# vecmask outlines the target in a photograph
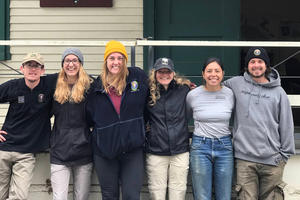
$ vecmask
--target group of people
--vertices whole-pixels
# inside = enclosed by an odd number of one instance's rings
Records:
[[[35,162],[35,154],[50,147],[51,179],[54,200],[67,200],[70,175],[73,179],[73,200],[88,200],[92,170],[96,171],[101,190],[103,200],[119,199],[121,190],[122,200],[139,200],[146,169],[150,199],[158,200],[171,199],[185,200],[188,172],[191,172],[194,199],[205,200],[230,200],[232,191],[232,181],[236,179],[235,187],[239,200],[263,200],[284,199],[279,186],[282,182],[283,169],[288,159],[295,152],[293,120],[291,108],[286,94],[280,85],[280,78],[278,72],[270,67],[270,60],[265,49],[258,47],[250,48],[245,59],[245,72],[243,76],[239,76],[223,81],[225,70],[219,58],[208,58],[202,68],[203,85],[197,87],[186,78],[177,75],[173,61],[169,58],[158,58],[149,72],[149,76],[139,67],[127,67],[128,56],[123,43],[112,40],[107,43],[104,54],[104,61],[101,75],[95,80],[84,71],[84,57],[78,48],[68,48],[62,53],[61,71],[57,74],[42,76],[45,70],[43,58],[37,53],[29,53],[24,59],[20,68],[25,77],[8,81],[0,85],[0,103],[9,102],[9,109],[0,133],[0,200],[27,199]],[[194,124],[192,140],[190,143],[189,122],[193,119]],[[51,130],[50,118],[54,115],[54,124]],[[233,127],[231,131],[230,122],[233,115]]]

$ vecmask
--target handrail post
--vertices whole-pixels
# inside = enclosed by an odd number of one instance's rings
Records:
[[[153,46],[149,46],[148,49],[148,66],[150,70],[153,66],[154,62],[154,47]]]
[[[134,67],[135,65],[135,49],[136,47],[135,46],[131,46],[131,66]]]

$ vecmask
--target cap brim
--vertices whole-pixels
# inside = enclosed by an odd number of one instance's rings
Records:
[[[40,64],[40,65],[44,65],[44,63],[37,59],[33,59],[31,58],[29,59],[23,60],[22,64],[26,64],[25,63],[30,61],[34,61]]]
[[[156,71],[160,69],[165,69],[163,68],[168,69],[170,69],[168,70],[174,71],[174,69],[172,67],[164,65],[159,65],[161,66],[157,66],[155,67],[155,71]]]

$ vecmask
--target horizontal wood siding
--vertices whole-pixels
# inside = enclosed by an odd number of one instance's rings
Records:
[[[72,41],[81,40],[79,41],[111,40],[130,41],[143,36],[143,1],[139,0],[114,0],[112,8],[98,7],[51,7],[49,8],[45,7],[41,8],[39,0],[11,0],[10,7],[10,36],[11,40],[65,40]],[[11,60],[4,62],[15,69],[19,69],[20,63],[27,52],[40,52],[44,57],[45,61],[46,73],[53,73],[58,71],[61,66],[61,54],[68,47],[21,46],[11,46],[11,53],[12,57]],[[85,58],[85,62],[84,66],[88,73],[93,74],[99,74],[103,61],[103,57],[104,47],[79,47],[83,53]],[[14,78],[16,73],[12,71],[0,64],[0,84],[10,78]],[[136,65],[142,67],[143,62],[142,47],[136,48]],[[128,54],[130,60],[130,48],[127,47]]]
[[[127,41],[134,40],[143,36],[143,0],[114,0],[112,8],[95,7],[69,8],[54,7],[48,8],[45,7],[41,8],[39,0],[10,0],[10,40],[63,40],[74,41],[78,40],[82,41],[105,40],[114,40]],[[61,54],[68,47],[40,46],[11,46],[11,59],[4,63],[17,70],[19,70],[23,57],[29,52],[38,52],[42,54],[45,60],[46,73],[54,73],[59,71],[61,67]],[[96,75],[100,73],[103,61],[104,47],[78,47],[83,52],[85,60],[84,66],[88,73]],[[15,72],[0,64],[0,84],[12,78],[22,77]],[[142,47],[136,48],[136,65],[142,67],[143,62]],[[0,104],[0,127],[2,126],[7,110],[9,104]],[[130,48],[126,47],[127,50],[130,58]]]

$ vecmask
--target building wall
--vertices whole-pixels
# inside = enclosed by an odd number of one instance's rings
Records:
[[[39,199],[48,200],[52,200],[52,194],[50,182],[50,172],[49,153],[41,153],[37,155],[37,162],[34,173],[32,184],[30,188],[30,192],[29,199],[32,200],[41,200]],[[292,157],[288,162],[285,168],[284,176],[283,180],[290,186],[289,190],[292,198],[288,198],[285,200],[299,200],[300,196],[300,174],[298,171],[300,160],[300,156],[298,155]],[[101,193],[100,189],[95,172],[94,171],[92,178],[92,184],[90,189],[90,193],[89,200],[101,200]],[[144,186],[141,192],[141,200],[148,200],[149,198],[146,175],[145,173]],[[189,174],[188,188],[186,195],[186,200],[191,200],[193,199],[191,183],[191,178]],[[71,181],[69,191],[69,199],[72,199],[72,179]],[[233,197],[235,197],[235,193],[233,193]]]
[[[113,39],[123,41],[130,41],[143,37],[143,0],[113,0],[113,7],[109,8],[99,7],[58,7],[40,8],[40,0],[10,0],[10,40],[52,40],[75,41],[105,41]],[[42,54],[45,60],[46,73],[51,73],[58,72],[61,67],[61,55],[68,46],[12,46],[10,50],[11,52],[11,60],[4,62],[18,71],[23,57],[29,52],[38,52]],[[96,46],[90,47],[81,45],[80,49],[84,55],[85,62],[84,67],[89,74],[99,74],[103,61],[104,47]],[[22,77],[11,70],[0,64],[0,83],[16,77]],[[142,47],[136,48],[136,65],[142,67],[143,62]],[[2,125],[5,115],[7,109],[7,105],[0,104],[0,125]],[[128,63],[130,63],[130,48],[126,47],[129,57]]]
[[[11,32],[10,30],[11,40],[55,40],[78,41],[84,41],[109,40],[114,39],[122,41],[129,41],[143,37],[143,0],[113,0],[113,8],[39,8],[39,0],[11,0],[10,23]],[[46,73],[51,73],[58,72],[61,67],[61,55],[66,47],[38,46],[11,46],[11,52],[12,58],[4,63],[18,70],[22,59],[27,52],[39,52],[45,57]],[[48,200],[52,199],[50,180],[49,153],[42,153],[37,155],[37,163],[34,176],[33,183],[30,189],[30,200],[41,199]],[[85,59],[85,69],[91,74],[99,74],[103,59],[104,47],[79,47],[83,52]],[[297,170],[300,162],[299,156],[294,156],[289,162],[285,170],[284,179],[290,184],[296,187],[300,187],[300,174]],[[0,83],[12,78],[22,77],[14,72],[0,65]],[[100,199],[99,188],[96,176],[94,173],[90,199]],[[138,47],[136,53],[136,65],[143,67],[142,47]],[[0,126],[2,125],[7,109],[7,104],[0,104]],[[147,187],[145,182],[142,192],[142,199],[148,199]],[[189,183],[187,199],[192,199],[191,188]],[[127,48],[129,55],[131,49]],[[69,189],[72,190],[72,184]]]
[[[39,6],[39,0],[11,0],[10,9],[10,40],[53,40],[76,41],[86,41],[109,40],[113,39],[123,41],[130,41],[143,37],[143,4],[141,0],[114,0],[112,8],[96,7],[50,7],[48,8]],[[60,69],[60,63],[61,55],[66,47],[36,46],[13,46],[11,49],[12,59],[6,63],[15,68],[19,68],[20,62],[26,53],[32,51],[40,52],[44,56],[46,65],[47,73],[53,73]],[[85,67],[89,73],[98,74],[103,58],[104,47],[80,47],[85,57]],[[137,65],[142,66],[142,51],[138,48],[137,57]],[[1,67],[1,71],[9,71]],[[130,53],[130,49],[127,47],[128,53]]]

